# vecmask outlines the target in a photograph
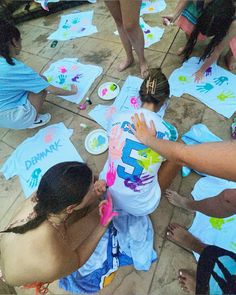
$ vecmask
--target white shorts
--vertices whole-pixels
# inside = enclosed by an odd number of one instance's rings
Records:
[[[26,104],[22,105],[8,110],[0,111],[0,128],[19,129],[25,129],[33,125],[34,122],[36,118],[37,113],[36,110],[27,98]]]

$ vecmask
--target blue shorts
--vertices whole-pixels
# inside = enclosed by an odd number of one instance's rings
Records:
[[[0,111],[0,128],[19,129],[25,129],[33,125],[34,122],[36,118],[37,114],[36,110],[27,98],[27,100],[25,104],[8,110]]]

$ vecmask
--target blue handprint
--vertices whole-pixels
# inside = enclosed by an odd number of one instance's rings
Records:
[[[40,168],[36,168],[31,175],[31,177],[27,180],[27,184],[28,183],[30,188],[32,188],[37,187],[39,180],[40,175],[42,171]]]
[[[225,82],[229,80],[227,77],[223,76],[222,76],[218,78],[215,78],[213,79],[216,85],[220,86]]]
[[[197,90],[202,93],[207,93],[215,87],[211,84],[209,83],[205,83],[207,84],[197,85],[196,88]]]
[[[78,18],[76,18],[72,20],[72,24],[76,24],[80,22],[80,19]]]
[[[62,27],[62,28],[67,29],[69,29],[71,27],[68,23],[68,21],[67,19],[65,23]]]
[[[67,76],[65,75],[59,75],[58,77],[59,81],[56,82],[60,84],[61,84],[61,85],[65,83]]]

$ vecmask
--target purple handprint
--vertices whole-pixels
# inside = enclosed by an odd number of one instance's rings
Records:
[[[207,69],[205,72],[205,75],[206,77],[212,75],[212,67],[210,67],[208,68]]]
[[[108,187],[109,185],[109,187],[113,185],[115,183],[116,177],[116,170],[114,166],[114,165],[113,161],[112,163],[109,163],[109,168],[106,175],[106,181]]]
[[[124,182],[125,186],[129,188],[135,192],[140,192],[140,191],[139,187],[144,186],[152,182],[154,177],[155,176],[151,176],[147,174],[142,176],[141,177],[140,179],[137,175],[133,176],[133,180],[130,179],[132,178],[127,178]],[[152,181],[149,181],[150,180]]]
[[[78,81],[82,76],[82,74],[77,74],[76,76],[72,78],[73,83],[74,82],[78,82]]]

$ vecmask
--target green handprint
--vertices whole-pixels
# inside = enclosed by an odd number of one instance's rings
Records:
[[[235,96],[233,92],[231,91],[226,92],[222,91],[217,97],[220,101],[224,101],[229,98],[235,98]]]
[[[152,39],[154,37],[153,34],[149,33],[148,35],[147,33],[147,38],[150,39]]]
[[[149,170],[149,166],[153,165],[162,161],[162,157],[157,153],[152,150],[153,149],[147,148],[146,149],[138,151],[138,155],[142,157],[140,160],[140,158],[137,160],[138,164],[142,167],[147,171]]]
[[[215,218],[211,217],[209,220],[210,223],[213,228],[217,230],[222,230],[222,227],[225,223],[230,222],[234,220],[234,218],[232,218],[225,220],[222,218]]]
[[[190,78],[186,76],[182,76],[182,75],[178,77],[179,82],[184,83],[191,83],[192,82]]]
[[[50,83],[53,81],[53,76],[48,76],[46,77],[49,84]]]

